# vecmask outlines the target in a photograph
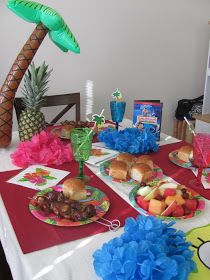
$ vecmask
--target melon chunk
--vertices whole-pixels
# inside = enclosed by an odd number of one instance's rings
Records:
[[[181,195],[177,194],[174,196],[176,197],[176,201],[178,205],[182,205],[185,204],[185,200]]]
[[[148,211],[149,205],[149,201],[145,201],[143,196],[138,196],[137,198],[136,196],[136,201],[139,206],[145,210]]]
[[[167,206],[168,204],[168,206],[174,201],[176,201],[176,195],[172,196],[170,196],[166,197],[165,202]]]
[[[157,186],[153,188],[147,196],[145,196],[144,200],[150,200],[154,198],[158,195],[159,191],[159,187]]]
[[[169,182],[165,183],[164,183],[159,186],[159,191],[161,195],[163,195],[166,188],[167,189],[177,189],[177,184]]]
[[[177,205],[176,201],[174,200],[161,214],[161,216],[170,216],[175,209],[176,209]]]
[[[160,201],[155,199],[151,199],[149,205],[149,212],[152,214],[156,215],[160,215],[164,210],[166,206],[165,202],[164,201]]]
[[[144,187],[140,187],[138,191],[137,190],[137,194],[143,196],[147,196],[151,191],[151,187],[150,186],[146,186]]]
[[[172,196],[176,195],[176,189],[171,188],[167,188],[165,189],[164,190],[163,197],[166,198],[168,196]]]
[[[165,202],[168,206],[169,205],[175,200],[176,201],[178,205],[182,205],[185,204],[185,198],[184,200],[182,196],[177,194],[177,195],[172,196],[168,196],[165,200]]]

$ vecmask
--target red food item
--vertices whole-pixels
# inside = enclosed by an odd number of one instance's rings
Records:
[[[144,196],[140,196],[136,197],[137,204],[143,209],[147,211],[148,211],[149,207],[149,201],[144,200]]]
[[[156,200],[160,200],[160,201],[164,200],[163,195],[162,197],[159,193],[155,198]]]
[[[177,208],[177,204],[175,200],[161,213],[161,216],[171,216],[172,212]]]
[[[167,196],[175,196],[176,194],[176,189],[170,188],[166,188],[164,191],[164,194],[163,195],[165,199]]]
[[[184,212],[185,217],[186,216],[191,214],[191,210],[190,210],[184,205],[183,204]]]
[[[195,211],[197,208],[198,203],[196,199],[187,199],[185,202],[185,204],[186,208],[187,208],[192,211]]]
[[[38,205],[37,201],[34,199],[33,198],[30,202],[31,205],[36,206]]]
[[[181,205],[177,205],[176,209],[172,212],[172,216],[175,217],[179,217],[184,216],[184,210],[182,206]]]

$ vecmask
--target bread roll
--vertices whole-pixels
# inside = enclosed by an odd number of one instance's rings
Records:
[[[193,158],[193,148],[190,146],[182,146],[178,151],[177,157],[181,160],[185,162],[190,162]]]
[[[131,178],[141,183],[142,182],[144,182],[149,179],[153,175],[153,171],[147,164],[141,163],[137,163],[133,165],[130,171],[130,174]]]
[[[142,163],[147,164],[152,170],[154,167],[154,165],[152,160],[150,156],[148,155],[142,155],[136,158],[136,163]]]
[[[128,170],[128,166],[127,166],[126,162],[115,160],[113,160],[110,165],[109,176],[110,176],[116,179],[126,180]]]
[[[125,162],[129,168],[132,166],[135,161],[135,157],[132,155],[128,153],[123,153],[119,154],[116,158],[116,160]]]
[[[77,178],[72,178],[65,180],[63,184],[63,192],[65,197],[74,200],[79,200],[86,199],[86,192],[85,185],[83,181]]]

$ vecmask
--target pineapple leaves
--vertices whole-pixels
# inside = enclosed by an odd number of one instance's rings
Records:
[[[30,68],[27,72],[24,77],[24,86],[22,89],[23,99],[24,105],[28,108],[33,108],[37,110],[39,110],[44,104],[44,95],[50,87],[47,87],[49,80],[50,75],[52,71],[52,69],[48,71],[48,65],[46,65],[44,61],[41,66],[37,67],[36,67],[34,63],[32,61]]]

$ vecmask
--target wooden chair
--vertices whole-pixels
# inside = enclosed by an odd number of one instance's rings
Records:
[[[80,119],[80,94],[78,91],[77,93],[73,93],[58,95],[45,96],[45,102],[43,106],[41,107],[47,107],[56,106],[67,105],[58,115],[54,117],[50,123],[54,124],[55,123],[67,112],[74,106],[76,106],[75,109],[76,121],[79,121]],[[14,103],[15,110],[16,112],[18,122],[20,117],[21,112],[25,109],[25,107],[22,101],[22,97],[16,97]]]
[[[183,140],[185,140],[187,142],[192,143],[192,134],[189,132],[187,124],[185,121],[186,120],[179,120],[175,118],[174,119],[173,136],[178,139]],[[191,119],[190,123],[195,124],[195,121],[192,121]]]

